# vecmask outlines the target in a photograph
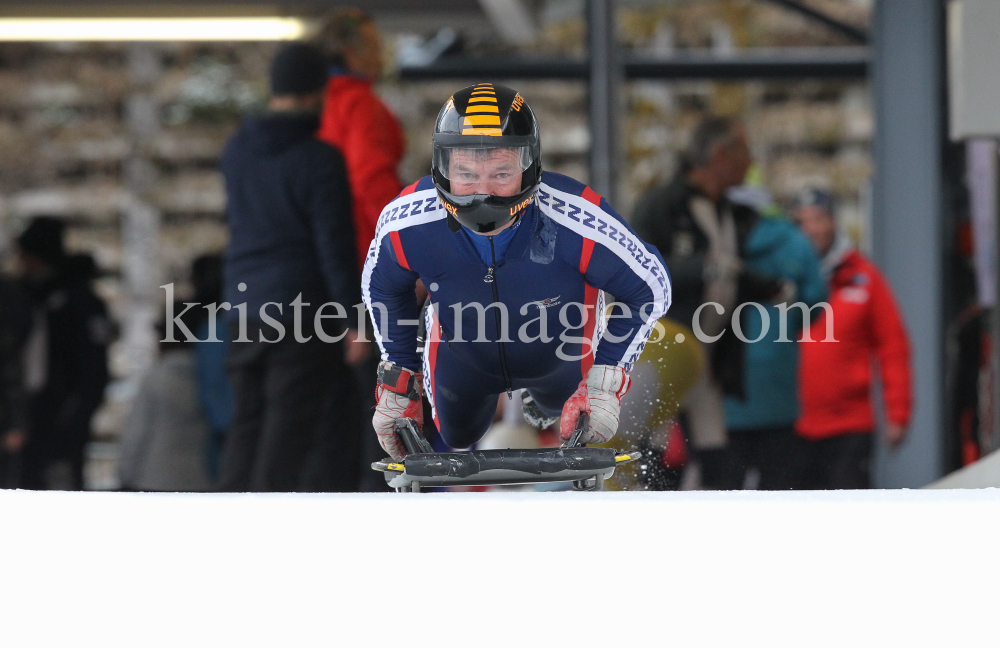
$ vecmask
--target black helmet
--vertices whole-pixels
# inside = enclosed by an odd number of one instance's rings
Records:
[[[531,202],[541,180],[540,142],[537,122],[529,107],[517,92],[504,86],[483,83],[457,91],[445,104],[437,117],[433,138],[432,179],[449,214],[449,225],[456,231],[459,223],[475,232],[485,233],[498,229],[520,216]],[[452,159],[456,150],[466,150],[472,159],[484,160],[496,157],[500,151],[508,151],[512,171],[522,173],[520,187],[513,196],[500,196],[485,194],[455,195],[452,191]]]

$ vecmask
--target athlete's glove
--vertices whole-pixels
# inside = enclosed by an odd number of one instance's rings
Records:
[[[617,431],[619,422],[621,397],[627,393],[631,383],[630,379],[622,368],[608,365],[593,365],[589,371],[587,378],[581,382],[575,393],[568,399],[563,408],[560,424],[560,438],[565,441],[569,440],[574,432],[580,413],[588,412],[590,416],[589,429],[581,438],[581,443],[604,443],[611,439]]]
[[[404,446],[394,430],[395,420],[399,418],[411,418],[422,426],[423,422],[422,391],[423,375],[387,361],[382,361],[379,366],[378,375],[377,397],[378,401],[372,423],[381,446],[394,460],[402,460],[407,453]]]

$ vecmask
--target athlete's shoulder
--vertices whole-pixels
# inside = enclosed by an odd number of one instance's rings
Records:
[[[376,238],[386,229],[396,231],[426,224],[446,218],[446,212],[441,202],[429,176],[427,176],[403,189],[400,194],[383,208],[379,217]]]
[[[404,188],[397,197],[396,200],[400,199],[415,193],[435,189],[432,178],[428,175],[409,185]]]
[[[551,193],[551,202],[555,205],[554,210],[559,213],[563,213],[558,205],[563,202],[568,202],[576,205],[571,209],[582,208],[592,211],[597,210],[624,224],[624,220],[609,204],[603,197],[587,185],[565,175],[549,172],[543,172],[540,190],[539,201],[543,208],[551,207],[549,198]]]
[[[401,206],[419,200],[425,201],[428,207],[433,208],[438,200],[437,193],[430,176],[426,176],[402,189],[399,195],[391,201],[383,208],[380,218],[386,217],[393,209],[397,209]]]
[[[607,201],[588,186],[561,174],[550,173],[543,176],[538,198],[538,206],[542,213],[572,236],[582,239],[581,244],[585,256],[597,243],[630,266],[633,271],[644,276],[647,272],[662,287],[669,291],[669,277],[655,248],[644,243],[618,214],[607,205]]]
[[[552,189],[558,191],[574,196],[581,197],[596,205],[600,206],[602,201],[602,197],[590,188],[588,185],[568,176],[556,172],[543,171],[541,180],[542,184]]]

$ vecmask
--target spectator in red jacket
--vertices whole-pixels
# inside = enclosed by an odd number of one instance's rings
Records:
[[[805,440],[803,488],[855,489],[870,487],[870,463],[875,422],[870,394],[873,361],[879,367],[887,420],[885,438],[893,448],[903,442],[911,415],[912,401],[909,359],[909,343],[904,324],[887,281],[874,264],[852,248],[845,235],[837,232],[832,196],[824,191],[809,188],[797,197],[794,219],[813,244],[821,259],[821,268],[828,283],[831,311],[821,313],[811,327],[811,339],[823,341],[827,332],[827,316],[833,317],[833,342],[803,342],[800,346],[800,389],[801,413],[795,430]]]
[[[380,33],[370,17],[355,7],[335,11],[327,21],[318,38],[319,44],[332,63],[318,138],[337,147],[345,158],[351,187],[358,256],[362,267],[375,232],[377,220],[383,207],[396,197],[402,188],[396,171],[405,150],[403,132],[397,120],[372,89],[372,83],[380,76],[382,69],[382,46]]]
[[[318,44],[331,63],[318,138],[338,148],[344,156],[350,184],[358,260],[362,268],[382,209],[403,190],[396,171],[405,150],[403,131],[397,120],[375,93],[371,85],[382,73],[383,53],[380,33],[372,19],[358,8],[342,8],[331,13],[318,37]],[[360,463],[353,457],[346,457],[335,424],[320,439],[320,456],[330,458],[317,473],[360,474],[359,488],[364,491],[383,491],[387,489],[382,475],[369,469],[371,463],[385,456],[367,423],[370,415],[361,417],[368,431],[361,436],[364,445],[360,450]],[[354,372],[365,400],[358,407],[369,412],[374,408],[377,367],[380,358],[374,345],[370,343],[367,363]]]

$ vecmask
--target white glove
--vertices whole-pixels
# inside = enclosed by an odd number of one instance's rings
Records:
[[[379,364],[377,394],[378,401],[372,423],[381,446],[394,460],[401,461],[407,453],[405,448],[394,429],[395,420],[399,418],[409,418],[415,420],[421,427],[423,423],[422,388],[424,375],[386,361]]]
[[[560,438],[565,441],[569,440],[575,430],[580,413],[585,412],[590,414],[589,430],[582,435],[581,443],[603,443],[609,441],[616,433],[619,425],[621,397],[625,395],[630,387],[631,381],[623,368],[605,365],[593,365],[589,371],[586,379],[582,381],[574,394],[568,399],[563,408],[560,424]]]

